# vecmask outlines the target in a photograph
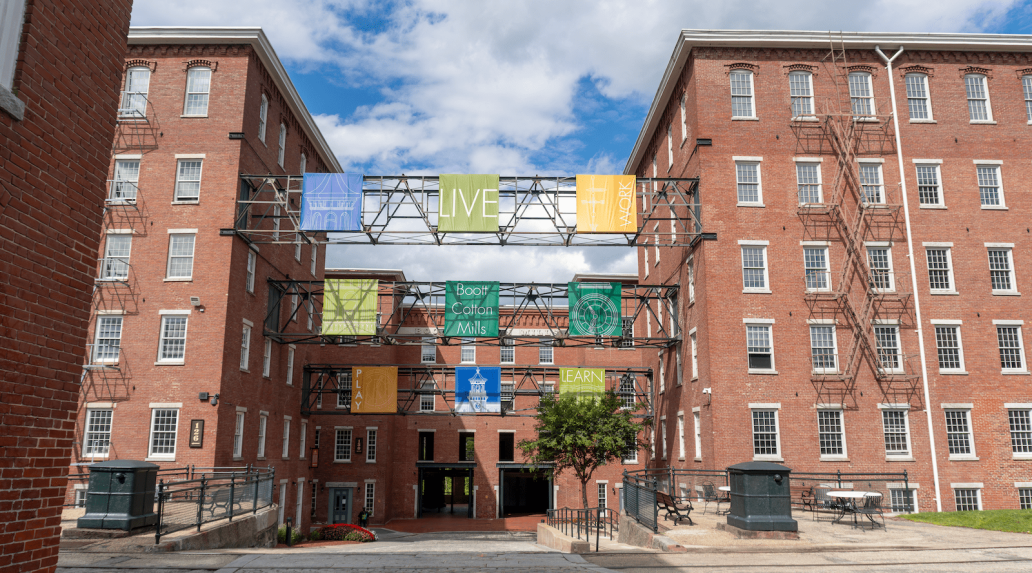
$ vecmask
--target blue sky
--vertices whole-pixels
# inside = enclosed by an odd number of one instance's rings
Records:
[[[262,26],[344,169],[371,174],[466,172],[512,174],[620,173],[635,140],[681,28],[744,28],[871,31],[1032,33],[1032,0],[939,0],[932,10],[926,0],[877,0],[859,3],[770,0],[639,0],[634,2],[563,0],[476,2],[457,0],[370,1],[366,0],[177,0],[134,0],[133,26]],[[327,266],[399,268],[412,280],[474,279],[512,281],[566,282],[577,272],[637,272],[631,249],[598,249],[457,247],[447,248],[332,247]]]

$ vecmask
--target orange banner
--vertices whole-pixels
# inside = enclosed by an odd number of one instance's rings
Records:
[[[351,413],[397,413],[397,400],[398,367],[353,367]]]
[[[636,177],[632,175],[576,175],[577,233],[637,233]]]

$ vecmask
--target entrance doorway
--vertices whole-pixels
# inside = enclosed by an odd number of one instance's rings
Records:
[[[330,506],[329,515],[331,524],[346,523],[352,523],[351,514],[353,488],[331,488],[329,498]]]
[[[533,514],[544,514],[549,509],[553,508],[553,492],[551,472],[546,470],[527,470],[516,465],[516,467],[500,469],[499,516],[506,517]]]
[[[449,465],[445,464],[418,464],[418,518],[428,514],[448,514],[474,518],[473,481],[473,470],[476,464]]]

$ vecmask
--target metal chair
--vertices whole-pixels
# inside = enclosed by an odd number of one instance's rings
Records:
[[[704,508],[704,513],[705,513],[710,502],[715,502],[717,506],[716,511],[718,514],[721,512],[720,507],[721,502],[730,504],[730,498],[729,494],[722,495],[723,492],[719,492],[712,482],[707,481],[703,483],[703,488],[704,500],[706,504]]]
[[[883,496],[879,495],[865,495],[862,501],[862,504],[857,507],[855,511],[857,520],[854,525],[862,528],[866,526],[860,517],[866,517],[871,524],[872,529],[879,524],[875,520],[875,516],[881,520],[881,525],[884,529],[885,523],[881,508]]]
[[[813,490],[813,502],[811,505],[812,516],[814,521],[834,521],[839,518],[838,513],[841,509],[838,501],[828,496],[830,488],[822,487],[815,487]]]

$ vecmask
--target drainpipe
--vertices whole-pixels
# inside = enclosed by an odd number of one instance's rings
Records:
[[[921,372],[929,438],[935,495],[936,511],[941,513],[942,509],[937,458],[932,418],[922,319],[915,265],[913,241],[904,170],[903,156],[900,137],[900,133],[892,67],[892,62],[905,50],[901,45],[898,51],[889,59],[881,50],[879,46],[875,46],[875,51],[886,64],[889,77],[891,102],[899,171],[907,236],[908,257],[915,304],[915,314],[919,344]]]

